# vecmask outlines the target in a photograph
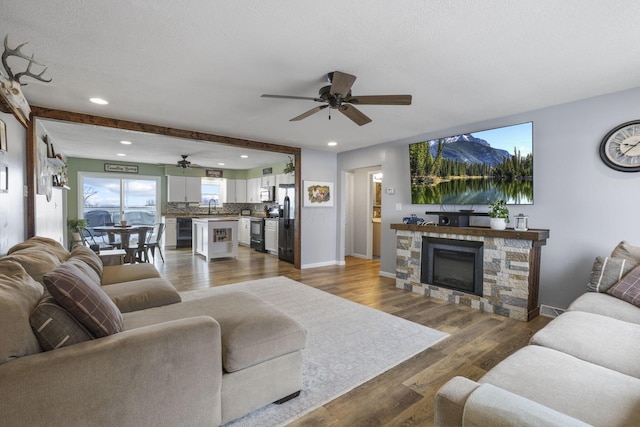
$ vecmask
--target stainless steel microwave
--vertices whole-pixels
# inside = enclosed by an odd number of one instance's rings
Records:
[[[271,202],[275,201],[275,186],[268,186],[264,187],[260,188],[259,198],[261,202]]]

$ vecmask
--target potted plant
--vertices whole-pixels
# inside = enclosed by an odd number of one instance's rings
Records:
[[[78,227],[87,227],[88,224],[86,219],[69,218],[67,221],[67,225],[69,230],[71,234],[71,242],[80,242],[82,239],[78,231]]]
[[[295,167],[294,160],[291,156],[287,156],[289,157],[289,161],[285,164],[285,167],[283,171],[284,174],[290,174],[294,172],[295,172]]]
[[[501,230],[506,229],[506,225],[509,221],[509,211],[506,205],[506,201],[503,199],[499,199],[494,203],[489,205],[489,210],[488,214],[490,218],[490,225],[492,229]]]

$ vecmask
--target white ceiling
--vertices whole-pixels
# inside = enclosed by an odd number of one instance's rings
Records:
[[[45,75],[53,79],[51,84],[29,81],[23,92],[31,104],[171,127],[287,145],[340,152],[484,120],[640,86],[640,4],[635,0],[481,0],[400,0],[328,0],[311,2],[295,0],[192,1],[90,0],[46,1],[24,0],[1,7],[0,27],[9,37],[11,46],[27,41],[24,51],[49,67]],[[318,105],[312,101],[260,98],[263,93],[314,97],[325,82],[325,74],[336,69],[359,77],[352,88],[353,95],[413,94],[412,106],[359,106],[374,121],[360,128],[335,110],[328,121],[329,108],[297,123],[288,120]],[[72,131],[64,134],[58,129],[50,133],[63,145],[75,138]],[[181,140],[170,155],[189,154],[186,143]],[[90,104],[87,98],[97,96],[109,100],[107,107]],[[149,159],[150,147],[143,143],[137,145]],[[338,147],[327,147],[328,141],[338,141]]]

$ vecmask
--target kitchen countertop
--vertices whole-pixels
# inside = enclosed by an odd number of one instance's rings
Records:
[[[230,216],[226,217],[222,216],[220,217],[192,217],[193,222],[194,221],[205,222],[222,222],[239,221],[240,217],[236,216]]]

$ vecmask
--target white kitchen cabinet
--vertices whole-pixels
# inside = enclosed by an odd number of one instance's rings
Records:
[[[175,217],[162,217],[162,221],[165,225],[165,228],[162,239],[163,239],[163,247],[170,249],[175,249],[177,240],[177,221]]]
[[[245,246],[250,246],[250,217],[242,217],[239,219],[238,236],[238,243]]]
[[[235,180],[235,202],[238,203],[243,203],[247,202],[247,180],[243,179],[239,179]]]
[[[167,176],[167,186],[168,190],[167,199],[168,202],[201,202],[201,177],[173,176]]]
[[[275,176],[273,175],[265,175],[261,177],[261,186],[265,187],[268,186],[275,186]]]
[[[265,238],[265,250],[270,253],[277,255],[278,251],[278,219],[270,219],[266,218],[265,221],[265,226],[264,230]]]
[[[250,203],[259,203],[260,199],[259,195],[262,181],[261,182],[261,178],[252,178],[247,180],[247,190],[246,201]]]
[[[236,184],[235,180],[230,179],[225,179],[224,182],[225,180],[226,192],[225,190],[226,199],[222,201],[224,202],[222,203],[235,203],[236,201]]]
[[[276,183],[276,187],[280,185],[281,184],[294,184],[295,182],[295,175],[293,174],[278,174],[275,181]]]

